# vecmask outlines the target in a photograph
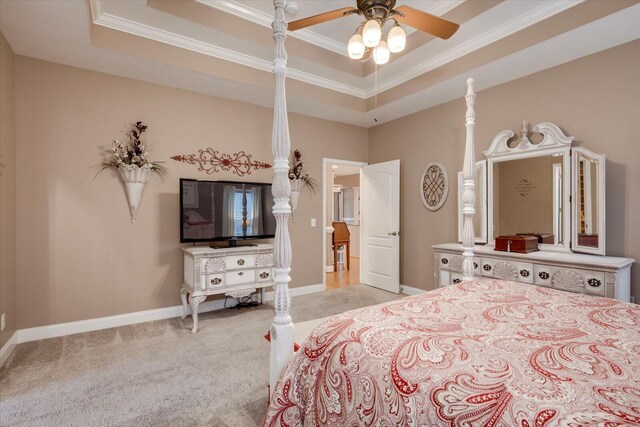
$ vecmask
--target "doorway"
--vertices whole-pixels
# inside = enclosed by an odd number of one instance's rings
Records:
[[[324,251],[323,264],[325,289],[330,290],[361,284],[361,226],[360,183],[361,167],[367,163],[332,159],[323,159],[323,213],[325,234],[323,243]]]

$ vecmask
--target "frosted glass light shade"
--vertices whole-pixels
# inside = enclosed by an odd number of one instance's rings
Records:
[[[390,53],[396,53],[400,52],[404,50],[406,45],[406,36],[405,32],[400,25],[396,24],[389,32],[387,39],[388,46]]]
[[[348,45],[348,54],[351,59],[361,59],[364,55],[366,49],[363,41],[363,37],[360,34],[356,33],[350,38]]]
[[[373,58],[376,64],[381,65],[385,64],[389,61],[390,57],[390,52],[386,41],[381,41],[373,50]]]
[[[377,20],[373,19],[369,19],[365,24],[363,28],[362,34],[363,40],[365,46],[370,48],[375,47],[380,43],[382,32],[380,25]]]

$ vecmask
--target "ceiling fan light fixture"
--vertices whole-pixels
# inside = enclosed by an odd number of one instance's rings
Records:
[[[386,41],[381,41],[373,50],[373,58],[375,63],[379,65],[384,65],[389,61],[390,57],[390,52]]]
[[[371,48],[378,46],[381,40],[382,35],[382,31],[381,27],[379,23],[376,19],[369,19],[365,24],[363,28],[362,35],[363,41],[365,46]]]
[[[387,37],[387,42],[390,53],[396,53],[401,52],[405,49],[406,43],[406,33],[400,25],[396,23],[394,27],[391,28]]]
[[[366,48],[364,44],[362,35],[356,32],[350,39],[348,43],[348,54],[351,59],[361,59],[364,55]]]

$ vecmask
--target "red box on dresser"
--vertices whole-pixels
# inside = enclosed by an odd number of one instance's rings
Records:
[[[497,236],[495,240],[495,251],[501,251],[519,253],[528,253],[538,251],[538,238],[534,236],[522,235],[508,235],[506,236]]]

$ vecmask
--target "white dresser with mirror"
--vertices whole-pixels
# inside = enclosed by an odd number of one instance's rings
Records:
[[[476,238],[474,269],[474,276],[493,277],[576,292],[608,297],[631,302],[630,281],[631,267],[635,259],[606,256],[605,157],[582,147],[572,147],[573,137],[565,135],[557,125],[547,122],[537,124],[530,135],[525,121],[519,140],[513,131],[507,129],[497,134],[488,150],[484,151],[486,159],[476,163],[476,196],[474,223]],[[434,245],[436,268],[436,287],[462,282],[462,245],[458,243]],[[525,254],[498,251],[494,250],[496,236],[519,234],[539,235],[539,251]],[[462,204],[459,198],[459,242],[462,234]],[[459,174],[458,193],[461,193],[462,180]]]

